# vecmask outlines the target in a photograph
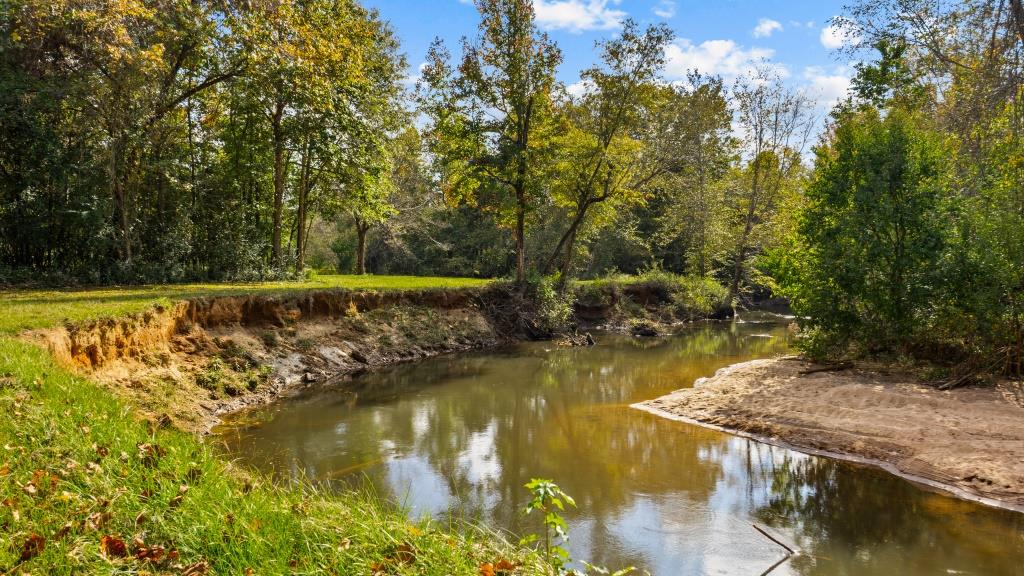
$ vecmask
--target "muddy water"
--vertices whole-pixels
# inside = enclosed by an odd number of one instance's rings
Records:
[[[610,567],[636,566],[655,575],[759,575],[782,557],[781,548],[751,528],[754,522],[803,552],[771,574],[846,575],[1024,574],[1024,515],[997,510],[932,493],[873,469],[808,456],[657,417],[628,407],[630,403],[659,396],[735,362],[779,354],[789,349],[789,335],[782,325],[748,324],[700,324],[673,338],[646,340],[603,334],[594,348],[556,349],[549,343],[528,343],[504,351],[442,358],[374,373],[245,415],[219,433],[232,455],[282,476],[303,475],[342,486],[370,483],[383,496],[405,504],[412,514],[475,519],[520,534],[537,528],[520,514],[527,497],[522,485],[532,477],[553,478],[576,499],[579,509],[568,513],[572,556]]]

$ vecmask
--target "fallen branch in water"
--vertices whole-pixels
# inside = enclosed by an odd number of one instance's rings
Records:
[[[770,540],[785,549],[787,553],[784,557],[780,559],[766,570],[759,576],[766,576],[790,558],[797,553],[793,549],[779,540],[757,525],[752,523],[753,528]]]
[[[853,368],[854,364],[851,362],[845,362],[837,364],[823,367],[803,370],[798,373],[801,375],[807,375],[816,373],[827,372],[841,371]]]

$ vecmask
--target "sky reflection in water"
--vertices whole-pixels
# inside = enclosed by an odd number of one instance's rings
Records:
[[[869,574],[1024,574],[1024,523],[1021,516],[936,495],[872,469],[811,457],[632,410],[628,404],[661,395],[737,361],[780,354],[788,349],[790,334],[783,325],[751,324],[696,324],[677,337],[647,340],[602,334],[594,348],[558,349],[547,343],[526,343],[503,351],[447,357],[385,370],[244,415],[221,435],[232,455],[283,476],[303,475],[342,486],[370,482],[381,495],[406,504],[412,513],[479,519],[519,534],[536,528],[520,514],[528,496],[522,485],[532,477],[552,478],[577,500],[579,509],[568,514],[573,556],[614,568],[635,565],[657,575],[758,575],[780,557],[780,548],[750,528],[755,521],[807,553],[771,573],[810,575]]]

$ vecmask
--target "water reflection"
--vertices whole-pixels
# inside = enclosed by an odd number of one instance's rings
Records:
[[[781,556],[778,547],[751,529],[751,521],[766,525],[810,554],[772,574],[932,574],[949,569],[975,574],[1013,574],[1024,557],[1021,517],[933,495],[884,474],[795,453],[663,419],[628,408],[630,403],[660,395],[734,362],[781,353],[789,347],[786,327],[757,324],[702,324],[673,339],[644,340],[604,335],[595,348],[555,349],[548,343],[525,344],[499,353],[449,357],[383,371],[250,414],[259,424],[223,432],[230,451],[251,463],[286,476],[303,475],[341,486],[370,481],[381,494],[407,504],[413,513],[478,518],[518,533],[528,529],[520,512],[526,501],[522,485],[531,477],[552,477],[577,499],[579,510],[569,515],[574,556],[612,566],[637,565],[657,574],[758,574]],[[950,527],[961,520],[972,529]]]

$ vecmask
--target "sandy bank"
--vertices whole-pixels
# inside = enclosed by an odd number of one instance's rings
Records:
[[[634,406],[667,417],[725,430],[808,452],[875,464],[909,479],[951,492],[957,496],[1024,511],[1024,391],[1019,383],[1003,383],[994,388],[969,388],[942,392],[902,374],[855,369],[837,372],[800,373],[816,366],[793,358],[752,361],[721,369],[714,377],[700,380],[692,387]]]

